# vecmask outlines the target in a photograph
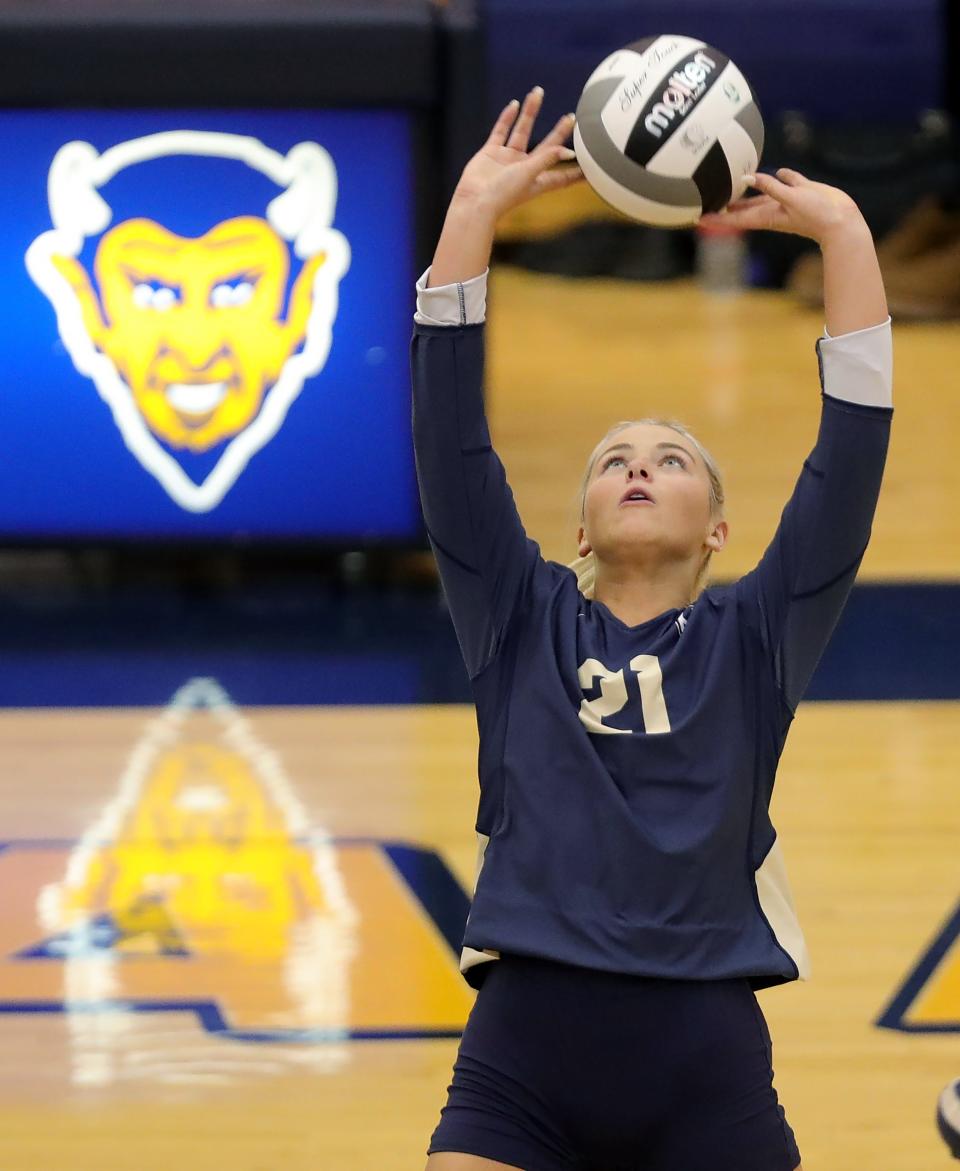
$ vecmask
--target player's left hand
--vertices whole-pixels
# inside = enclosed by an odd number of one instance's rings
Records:
[[[699,222],[706,226],[713,224],[748,230],[757,229],[778,231],[807,237],[821,244],[834,233],[866,226],[859,208],[852,198],[840,189],[808,179],[798,172],[783,167],[773,176],[761,173],[747,178],[760,195],[733,201],[724,212],[704,214]]]

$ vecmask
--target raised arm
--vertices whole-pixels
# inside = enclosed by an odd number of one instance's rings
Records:
[[[726,211],[702,216],[701,224],[717,223],[750,230],[769,230],[804,236],[817,242],[823,254],[824,276],[824,299],[827,335],[835,337],[886,322],[889,318],[883,283],[871,233],[856,204],[849,195],[836,188],[809,180],[795,171],[783,167],[773,176],[760,173],[747,177],[761,195],[732,202]]]
[[[563,118],[533,152],[526,153],[531,130],[542,100],[542,90],[529,93],[521,110],[515,102],[505,108],[485,144],[466,166],[451,203],[432,265],[418,284],[416,324],[412,347],[413,429],[418,481],[426,525],[469,675],[476,676],[497,652],[504,631],[540,561],[538,548],[526,539],[502,466],[492,447],[483,407],[483,324],[486,276],[496,223],[504,212],[543,192],[569,185],[582,177],[564,143],[573,128],[573,118]]]
[[[429,286],[435,287],[464,282],[483,273],[488,265],[497,221],[507,212],[541,194],[567,186],[582,179],[582,173],[574,161],[575,153],[564,145],[573,129],[574,115],[564,115],[535,149],[528,153],[530,136],[543,99],[543,90],[537,86],[527,96],[521,108],[516,100],[510,102],[500,114],[487,141],[466,166],[452,198],[431,267]]]
[[[840,190],[811,182],[793,171],[782,170],[775,177],[756,175],[759,197],[738,202],[721,218],[732,225],[791,232],[815,238],[823,251],[826,334],[817,347],[823,396],[819,435],[782,517],[774,538],[756,569],[737,584],[749,620],[755,622],[773,657],[782,694],[791,712],[800,700],[844,606],[868,542],[886,455],[892,411],[892,346],[886,301],[871,234],[854,202]]]

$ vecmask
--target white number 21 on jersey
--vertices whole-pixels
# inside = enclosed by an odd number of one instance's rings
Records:
[[[619,712],[627,705],[628,697],[624,668],[613,672],[598,660],[590,658],[581,665],[577,674],[582,690],[592,690],[599,680],[600,696],[593,699],[583,698],[579,710],[579,717],[590,733],[607,734],[629,734],[629,730],[605,725],[602,720]],[[629,662],[629,669],[636,674],[640,690],[644,729],[647,734],[670,732],[670,724],[662,688],[662,675],[659,659],[653,655],[638,655]]]

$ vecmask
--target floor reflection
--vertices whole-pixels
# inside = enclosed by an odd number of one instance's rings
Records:
[[[456,968],[468,897],[434,845],[437,829],[422,820],[420,777],[426,749],[455,735],[459,760],[453,777],[468,774],[471,744],[468,713],[443,707],[426,716],[416,708],[282,708],[242,713],[216,680],[198,677],[180,687],[167,707],[151,712],[48,709],[0,714],[0,756],[21,762],[0,784],[7,811],[17,810],[21,834],[0,847],[0,1019],[33,1021],[42,1045],[25,1057],[31,1084],[48,1075],[80,1092],[167,1085],[226,1084],[288,1071],[342,1072],[356,1060],[358,1041],[458,1037],[473,997]],[[51,836],[74,824],[86,826],[73,841]]]
[[[335,846],[322,827],[310,823],[276,756],[257,736],[220,686],[212,679],[195,679],[181,688],[136,745],[115,795],[69,856],[63,879],[43,887],[38,900],[39,920],[51,937],[31,954],[63,960],[63,997],[72,1041],[74,1080],[79,1084],[105,1085],[125,1076],[204,1080],[221,1076],[232,1062],[229,1053],[184,1046],[167,1020],[148,1042],[134,1015],[116,1008],[141,997],[151,977],[150,963],[180,957],[184,992],[192,991],[194,968],[215,969],[229,1005],[229,1027],[296,1036],[308,1033],[331,1041],[350,1034],[350,967],[356,956],[357,912],[346,890]],[[313,1054],[315,1063],[330,1069],[346,1059],[346,1049],[327,1046]],[[130,1031],[139,1033],[132,1054]]]

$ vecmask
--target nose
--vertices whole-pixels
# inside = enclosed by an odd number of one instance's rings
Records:
[[[636,467],[631,464],[628,468],[628,480],[632,479],[638,476],[644,479],[649,479],[649,473],[645,466],[642,464]]]

